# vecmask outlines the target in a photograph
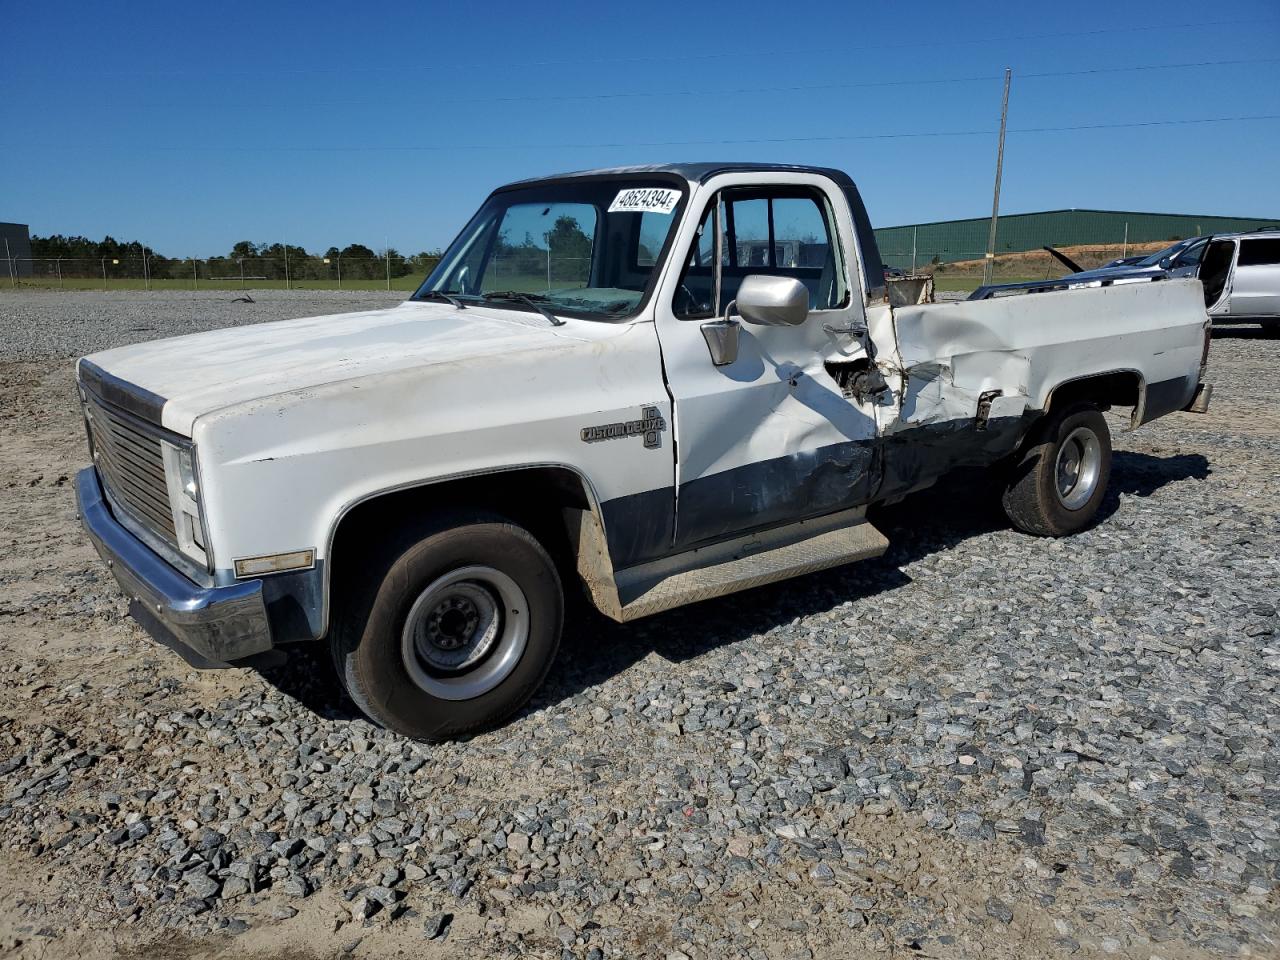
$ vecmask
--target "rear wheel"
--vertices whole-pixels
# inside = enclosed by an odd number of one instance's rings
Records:
[[[1093,522],[1104,497],[1109,480],[1112,453],[1109,430],[1100,410],[1090,405],[1077,405],[1051,416],[1039,431],[1037,442],[1025,449],[1003,494],[1003,506],[1008,517],[1017,528],[1036,535],[1057,537],[1077,532]]]
[[[495,514],[464,513],[438,518],[416,533],[416,541],[385,547],[357,583],[350,584],[336,617],[331,641],[336,669],[354,702],[376,723],[415,739],[442,740],[477,732],[501,722],[525,704],[545,677],[557,650],[563,621],[563,596],[555,565],[541,544],[525,529]]]

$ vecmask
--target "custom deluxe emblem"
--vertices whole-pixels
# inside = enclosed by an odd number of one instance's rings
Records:
[[[660,444],[660,432],[666,429],[666,422],[656,406],[646,406],[641,408],[641,419],[582,428],[580,435],[584,442],[590,443],[643,435],[645,448],[658,448]]]

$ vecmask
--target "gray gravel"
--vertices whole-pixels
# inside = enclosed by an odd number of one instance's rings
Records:
[[[0,329],[3,333],[3,355],[5,359],[36,359],[48,357],[76,357],[120,345],[249,323],[386,307],[402,302],[409,294],[396,291],[251,290],[241,291],[157,291],[149,293],[136,292],[31,290],[0,290]],[[254,303],[235,302],[247,295]]]
[[[1276,956],[1280,862],[1280,560],[1280,394],[1275,375],[1280,343],[1246,330],[1215,340],[1210,373],[1219,389],[1209,418],[1178,414],[1134,434],[1117,434],[1112,490],[1100,526],[1065,541],[1036,540],[1007,529],[981,476],[964,476],[879,514],[892,548],[883,558],[622,626],[582,614],[543,693],[510,725],[466,743],[423,747],[369,726],[340,695],[322,655],[302,652],[273,670],[194,674],[128,622],[113,582],[80,541],[64,479],[82,457],[73,408],[38,397],[66,368],[44,359],[6,367],[4,438],[33,434],[37,454],[0,456],[0,534],[10,558],[0,562],[0,866],[22,881],[0,887],[0,949],[58,952],[217,933],[229,956],[291,944],[308,956],[457,956],[775,958],[913,954],[950,957],[1115,956],[1135,957]],[[55,319],[82,299],[0,298],[4,343],[21,328],[26,358],[80,353],[74,325]],[[82,296],[100,311],[92,348],[176,323],[172,301]],[[316,312],[313,293],[301,304],[276,296],[258,311]]]

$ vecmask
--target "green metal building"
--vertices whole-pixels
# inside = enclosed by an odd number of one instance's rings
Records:
[[[1040,249],[1047,246],[1138,243],[1176,240],[1208,233],[1244,231],[1280,224],[1280,218],[1246,218],[1081,209],[1069,209],[1030,213],[1003,215],[998,220],[996,254]],[[888,265],[904,269],[936,263],[981,259],[985,255],[990,219],[986,217],[876,228],[875,233],[883,261]]]

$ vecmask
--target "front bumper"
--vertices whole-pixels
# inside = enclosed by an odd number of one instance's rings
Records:
[[[155,639],[176,651],[195,667],[217,667],[267,651],[273,646],[261,580],[247,580],[224,586],[204,588],[192,582],[143,543],[116,520],[106,502],[95,468],[89,467],[76,474],[76,487],[80,518],[98,553],[106,562],[124,592],[134,601],[130,611]]]

